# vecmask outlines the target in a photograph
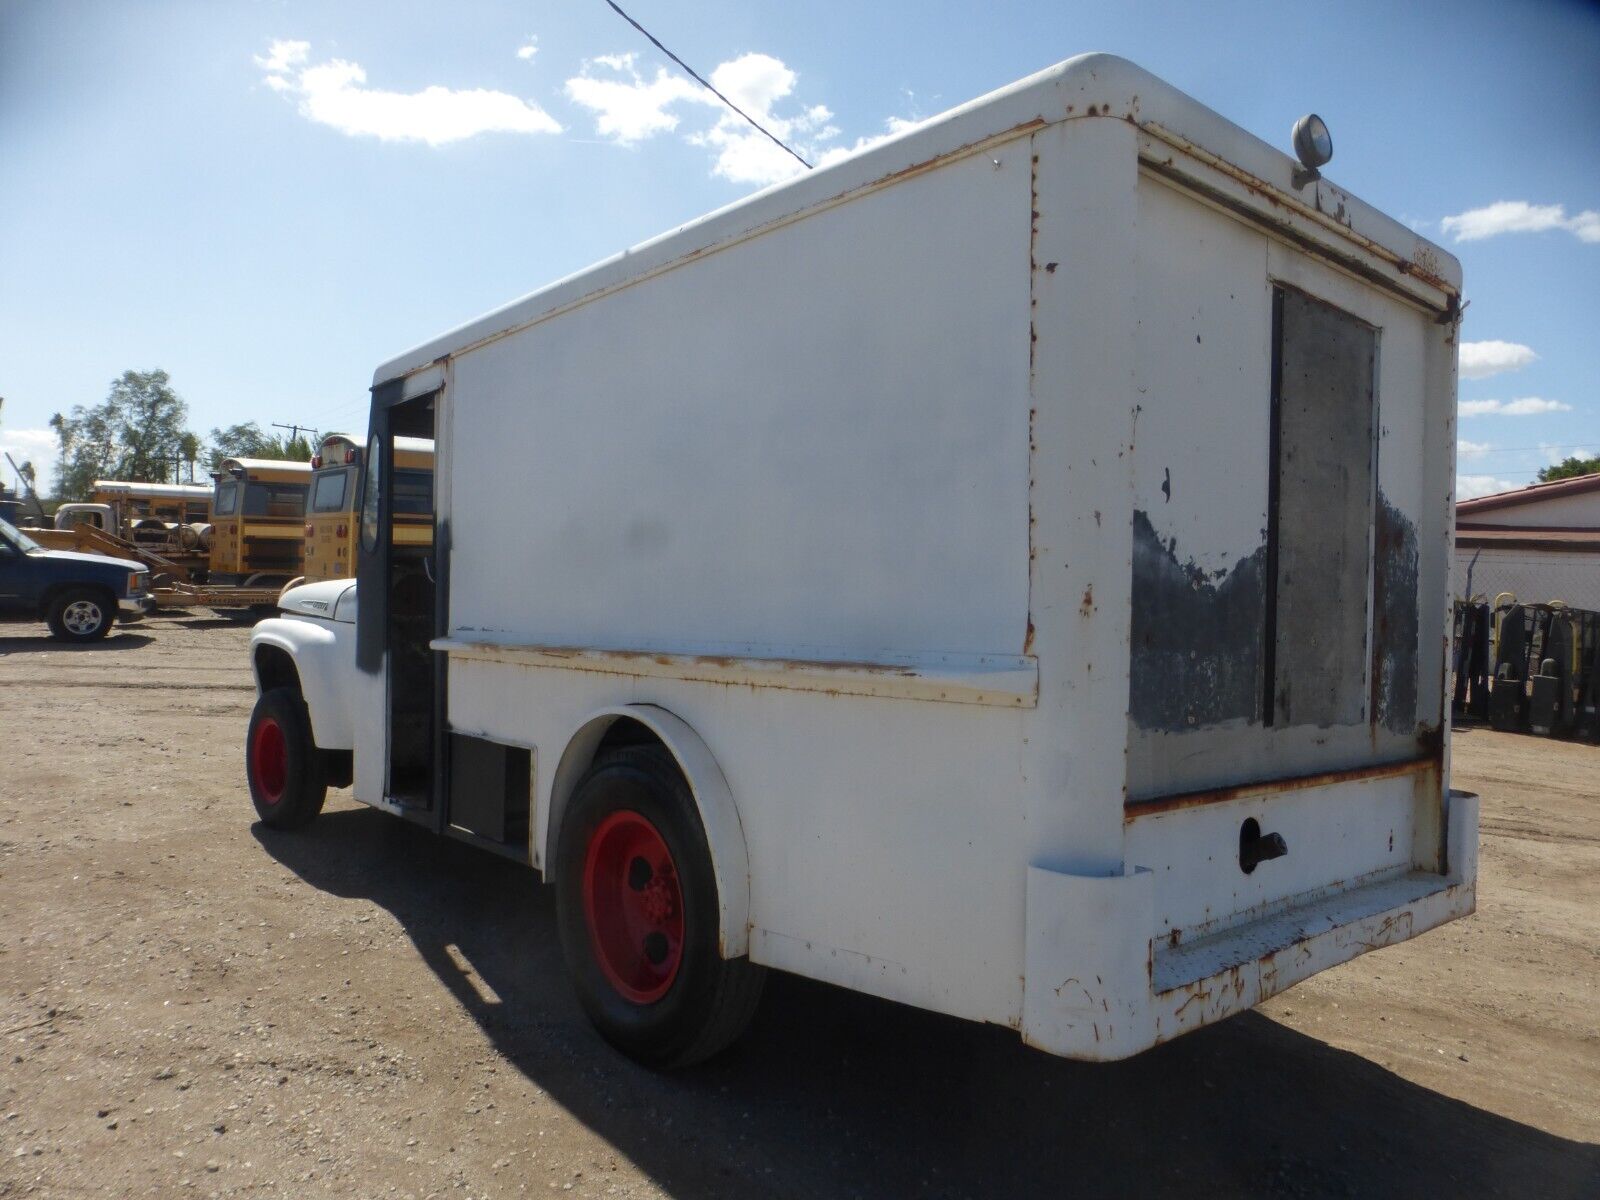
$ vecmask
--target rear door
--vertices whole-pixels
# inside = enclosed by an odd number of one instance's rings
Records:
[[[1146,175],[1139,184],[1138,351],[1140,406],[1136,437],[1129,708],[1128,859],[1159,872],[1163,923],[1172,930],[1197,931],[1226,925],[1286,899],[1437,861],[1442,699],[1443,578],[1447,506],[1426,503],[1423,480],[1438,477],[1451,449],[1434,401],[1452,382],[1438,373],[1428,342],[1445,336],[1430,313],[1163,179]],[[1249,829],[1282,835],[1289,853],[1245,871],[1239,851]],[[1424,592],[1424,579],[1442,584],[1438,598]],[[1423,638],[1422,616],[1440,627]]]

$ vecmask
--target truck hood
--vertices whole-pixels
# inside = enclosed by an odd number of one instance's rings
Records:
[[[340,598],[357,587],[354,580],[345,579],[320,581],[291,588],[279,597],[279,610],[297,615],[347,622],[354,621],[354,605],[346,602],[343,611],[338,611]]]
[[[74,551],[56,550],[43,550],[43,555],[51,560],[81,562],[128,571],[146,571],[145,565],[136,561],[113,558],[108,556]]]

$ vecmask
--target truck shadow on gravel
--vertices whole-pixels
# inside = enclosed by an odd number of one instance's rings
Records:
[[[148,645],[156,639],[147,634],[114,630],[102,640],[82,643],[72,643],[56,640],[48,636],[41,624],[41,632],[34,636],[0,636],[0,656],[20,652],[51,650],[66,654],[89,653],[109,651],[125,651]]]
[[[971,1024],[774,973],[753,1028],[732,1051],[707,1065],[666,1077],[645,1071],[610,1049],[587,1026],[566,981],[556,937],[552,894],[533,872],[368,809],[330,811],[301,834],[253,829],[265,849],[312,886],[338,896],[372,901],[395,915],[426,962],[507,1060],[676,1196],[899,1197],[1146,1196],[1495,1196],[1590,1197],[1600,1194],[1600,1148],[1550,1135],[1415,1085],[1374,1063],[1250,1013],[1116,1065],[1075,1064],[1030,1050],[1009,1030]],[[480,979],[470,980],[446,947],[454,947]]]

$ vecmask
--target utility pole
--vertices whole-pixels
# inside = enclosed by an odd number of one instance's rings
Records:
[[[291,440],[298,440],[302,429],[305,429],[307,433],[314,435],[319,434],[318,430],[312,427],[295,424],[272,423],[272,427],[291,431]]]

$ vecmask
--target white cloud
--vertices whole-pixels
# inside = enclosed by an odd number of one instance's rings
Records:
[[[1564,204],[1534,205],[1524,201],[1497,201],[1490,205],[1443,218],[1440,223],[1442,231],[1458,242],[1478,240],[1510,233],[1542,232],[1557,229],[1566,230],[1586,243],[1600,243],[1600,211],[1586,210],[1568,218]]]
[[[1489,415],[1522,416],[1571,411],[1571,406],[1564,402],[1536,397],[1525,397],[1506,401],[1496,399],[1480,400],[1463,400],[1458,402],[1458,414],[1463,417]]]
[[[1461,377],[1467,379],[1479,379],[1522,368],[1537,360],[1538,356],[1529,346],[1496,340],[1461,343],[1459,350],[1459,368]]]
[[[773,112],[774,105],[792,95],[798,75],[778,59],[762,54],[751,53],[718,65],[709,78],[715,87],[780,140],[795,147],[804,158],[816,159],[815,144],[835,137],[839,130],[829,123],[833,114],[823,105],[813,105],[786,119]],[[688,138],[694,144],[709,146],[717,153],[712,173],[737,183],[770,184],[791,177],[804,169],[796,159],[738,115],[724,108],[714,128]]]
[[[254,57],[255,63],[269,75],[282,75],[304,64],[309,57],[310,43],[305,41],[277,40],[270,44],[267,55]]]
[[[712,173],[733,182],[766,185],[790,178],[804,169],[794,157],[700,86],[661,67],[649,78],[640,73],[636,55],[603,55],[585,61],[581,75],[568,80],[565,89],[570,99],[594,113],[597,132],[627,146],[658,134],[679,132],[685,142],[713,152]],[[861,139],[851,148],[830,146],[840,132],[825,104],[795,105],[798,74],[777,58],[759,53],[748,53],[717,65],[709,77],[713,86],[777,138],[814,163],[824,165],[871,146],[910,127],[911,122],[891,118],[886,134]],[[686,116],[685,106],[714,110],[715,122],[680,131]]]
[[[277,41],[255,60],[264,72],[264,82],[275,91],[297,96],[300,115],[350,136],[373,136],[385,141],[420,141],[433,147],[491,132],[560,133],[563,127],[538,105],[508,93],[483,89],[456,90],[435,85],[410,94],[367,87],[367,73],[359,64],[336,59],[311,65],[309,43]]]
[[[1493,449],[1492,445],[1488,443],[1475,443],[1461,438],[1458,442],[1457,452],[1458,459],[1474,459],[1483,457]]]
[[[654,78],[647,83],[634,68],[634,54],[601,56],[584,63],[584,74],[566,81],[565,90],[570,99],[595,113],[597,132],[624,145],[631,145],[656,134],[676,130],[680,118],[668,108],[679,101],[716,103],[715,98],[691,81],[658,68]],[[628,78],[597,78],[590,73],[598,65]]]
[[[885,123],[886,131],[881,134],[858,138],[854,145],[847,147],[835,147],[825,152],[818,161],[818,166],[826,166],[857,153],[870,149],[920,125],[920,121],[891,116]]]
[[[1527,397],[1512,400],[1505,403],[1499,411],[1504,415],[1518,416],[1571,411],[1571,406],[1563,402],[1535,397]]]
[[[537,55],[539,49],[537,36],[530,35],[528,41],[516,50],[516,56],[519,60],[530,61]]]
[[[1539,448],[1549,464],[1553,465],[1561,463],[1569,457],[1584,459],[1600,456],[1600,452],[1594,446],[1566,445],[1557,445],[1541,443]]]
[[[1490,475],[1458,475],[1456,482],[1456,494],[1458,500],[1472,499],[1486,495],[1518,489],[1522,485]]]
[[[19,467],[31,461],[37,473],[37,487],[41,494],[49,495],[53,486],[54,467],[58,452],[58,439],[52,429],[0,428],[0,454],[9,453]],[[9,463],[0,456],[0,476],[10,488],[18,485]]]

